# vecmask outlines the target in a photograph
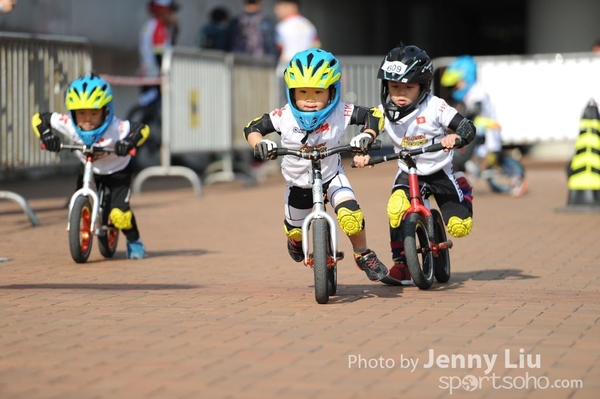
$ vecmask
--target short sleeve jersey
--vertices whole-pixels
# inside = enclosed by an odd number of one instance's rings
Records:
[[[275,129],[281,136],[281,146],[293,149],[331,148],[339,145],[345,129],[349,125],[354,108],[352,103],[340,103],[329,118],[314,132],[308,133],[299,126],[287,104],[282,108],[273,110],[270,114],[271,121]],[[304,188],[311,188],[310,180],[311,161],[291,156],[284,156],[281,165],[281,171],[288,185]],[[321,160],[323,182],[331,181],[338,173],[344,173],[340,155],[336,154]]]
[[[412,113],[394,123],[385,118],[385,130],[391,138],[397,153],[402,149],[416,149],[440,142],[443,137],[447,135],[446,128],[457,113],[456,109],[448,105],[445,100],[430,94],[424,100]],[[431,175],[452,163],[452,152],[439,151],[431,153],[426,153],[416,156],[417,170],[419,175]],[[398,164],[401,170],[408,173],[408,167],[399,159]],[[379,108],[383,111],[383,107],[379,104]]]
[[[320,43],[315,26],[306,18],[300,15],[294,15],[279,22],[276,26],[276,41],[281,50],[280,60],[287,63],[298,52],[306,50],[312,47],[319,47]]]
[[[93,167],[93,173],[101,175],[105,175],[114,173],[124,169],[129,163],[131,157],[128,155],[124,157],[118,156],[113,153],[103,153],[96,156]],[[95,145],[102,147],[114,147],[117,141],[126,137],[130,131],[130,122],[119,119],[115,117],[104,134]],[[52,113],[51,120],[51,127],[75,144],[83,144],[73,125],[69,114]],[[86,160],[85,156],[79,151],[74,151],[83,164]]]

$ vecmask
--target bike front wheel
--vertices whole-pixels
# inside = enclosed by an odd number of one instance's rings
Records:
[[[68,231],[70,252],[73,259],[76,263],[85,263],[88,259],[91,252],[93,240],[92,211],[92,207],[89,198],[82,196],[78,196],[74,202],[69,217],[69,233]]]
[[[328,227],[326,219],[316,219],[312,222],[313,254],[313,268],[314,278],[315,298],[318,304],[326,304],[329,300],[330,286],[331,278],[328,265],[327,266],[328,246],[327,238],[328,236]]]
[[[447,247],[446,249],[438,251],[438,256],[434,258],[435,269],[434,274],[437,281],[441,283],[445,283],[449,281],[451,274],[450,257],[449,250]],[[431,210],[434,220],[435,240],[438,244],[447,241],[447,237],[444,222],[439,211],[433,209]]]
[[[430,247],[430,243],[433,238],[429,236],[425,219],[420,214],[412,213],[406,219],[403,223],[404,243],[405,256],[408,268],[415,285],[422,289],[428,289],[432,285],[434,278],[434,257]]]

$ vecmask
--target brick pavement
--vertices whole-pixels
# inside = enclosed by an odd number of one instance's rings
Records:
[[[0,397],[21,399],[154,398],[448,398],[446,383],[458,384],[468,374],[481,379],[481,387],[470,393],[456,384],[452,398],[597,398],[600,392],[600,314],[598,229],[600,213],[558,213],[568,198],[563,168],[529,169],[530,193],[519,200],[493,195],[477,181],[474,234],[456,241],[451,253],[453,272],[451,282],[426,291],[373,284],[347,259],[339,265],[339,293],[326,305],[315,304],[311,271],[288,259],[282,229],[282,179],[273,177],[259,187],[248,189],[237,183],[211,185],[197,198],[185,184],[157,180],[132,201],[149,254],[143,261],[126,261],[123,241],[114,260],[103,260],[96,247],[88,264],[78,266],[70,259],[66,232],[66,211],[62,206],[73,185],[70,180],[2,184],[28,197],[43,226],[34,229],[15,203],[0,202],[0,256],[11,260],[0,264]],[[394,166],[390,163],[371,170],[348,171],[365,214],[371,246],[388,262],[385,204]],[[583,388],[533,388],[535,382],[552,384],[556,379],[583,380]],[[495,366],[486,371],[486,363],[460,366],[459,358],[484,359],[483,355],[496,356]],[[444,362],[427,367],[430,352],[456,360],[446,368]],[[514,383],[518,388],[494,389],[491,378],[496,375],[496,386]],[[340,249],[350,253],[349,241],[341,236]],[[519,369],[519,356],[532,362]],[[156,190],[164,184],[172,186],[173,190]],[[348,362],[363,359],[362,367]]]

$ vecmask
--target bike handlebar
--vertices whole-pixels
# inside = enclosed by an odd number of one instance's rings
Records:
[[[392,160],[401,159],[406,162],[406,161],[411,160],[413,156],[420,155],[424,153],[435,152],[443,150],[445,147],[440,143],[437,143],[424,147],[410,150],[402,149],[399,153],[395,153],[381,156],[372,156],[367,164],[368,165],[373,165]],[[463,142],[462,138],[457,138],[455,144],[455,148],[461,147]],[[350,167],[357,168],[353,160]]]
[[[65,144],[61,143],[61,149],[67,149],[73,151],[78,150],[84,153],[114,153],[114,148],[96,146],[92,145],[93,146],[88,146],[81,144]]]
[[[322,150],[315,148],[309,151],[305,151],[281,147],[277,147],[274,152],[276,157],[288,155],[295,156],[299,158],[311,160],[323,159],[332,155],[344,152],[350,152],[363,154],[366,152],[361,149],[351,146],[349,144],[328,149],[326,148]],[[370,144],[368,150],[377,150],[381,149],[382,145],[381,141],[377,140]],[[254,151],[254,155],[258,156],[256,149]]]
[[[115,149],[111,147],[92,146],[88,146],[81,144],[67,144],[61,143],[61,149],[67,149],[72,151],[79,150],[84,154],[103,153],[114,153]],[[136,148],[132,148],[128,153],[132,157],[136,155]]]

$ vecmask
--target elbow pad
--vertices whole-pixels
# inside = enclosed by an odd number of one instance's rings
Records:
[[[47,112],[42,113],[37,113],[32,117],[31,122],[33,130],[37,137],[41,138],[42,135],[47,132],[51,130],[51,113]]]
[[[472,121],[466,118],[464,118],[459,124],[455,131],[455,133],[459,135],[463,140],[463,146],[469,144],[474,138],[476,134],[476,129]]]
[[[150,129],[148,125],[138,122],[130,122],[130,131],[126,138],[129,142],[130,141],[135,144],[136,147],[138,147],[144,143],[148,138],[150,134]]]
[[[248,123],[244,129],[244,135],[247,140],[249,133],[257,132],[264,136],[275,131],[275,129],[268,114],[263,114],[263,115],[254,119]]]
[[[378,108],[375,107],[370,109],[367,115],[366,121],[363,128],[360,132],[364,132],[367,129],[372,129],[375,133],[375,139],[384,128],[384,116],[382,111]]]

